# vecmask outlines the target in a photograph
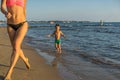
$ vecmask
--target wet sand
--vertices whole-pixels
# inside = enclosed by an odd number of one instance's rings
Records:
[[[14,69],[12,76],[12,80],[62,80],[62,78],[60,77],[58,72],[57,69],[45,63],[45,60],[38,54],[37,53],[32,47],[25,45],[22,46],[23,50],[23,51],[25,55],[25,56],[29,58],[29,61],[31,65],[31,69],[30,70],[26,70],[28,69],[26,68],[24,63],[20,58],[18,61]],[[8,70],[9,66],[10,58],[12,50],[11,45],[9,41],[9,39],[7,33],[6,28],[0,28],[0,80],[4,79],[5,76]]]

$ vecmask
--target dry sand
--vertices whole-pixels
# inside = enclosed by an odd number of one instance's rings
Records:
[[[31,69],[29,70],[26,69],[24,62],[20,59],[18,61],[14,69],[12,76],[12,80],[62,80],[62,78],[60,77],[58,72],[57,69],[45,63],[45,60],[38,54],[37,53],[32,47],[25,45],[22,46],[23,50],[23,51],[25,55],[25,56],[29,58],[29,61],[31,65]],[[6,28],[0,28],[0,80],[3,80],[8,70],[9,66],[10,58],[12,50],[9,40],[7,33]]]

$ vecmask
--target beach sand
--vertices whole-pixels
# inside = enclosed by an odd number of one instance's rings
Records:
[[[31,64],[31,68],[30,70],[26,70],[28,69],[26,68],[24,63],[20,58],[18,61],[14,69],[12,76],[12,80],[62,80],[62,78],[60,77],[58,72],[57,69],[45,63],[45,60],[38,54],[37,53],[32,47],[26,45],[22,45],[23,51],[25,55],[25,56],[29,58],[30,66]],[[3,80],[8,70],[9,66],[10,58],[12,50],[8,35],[7,34],[6,28],[0,28],[0,80]]]

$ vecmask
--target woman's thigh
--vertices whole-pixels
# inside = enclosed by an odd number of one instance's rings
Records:
[[[14,40],[14,45],[17,47],[21,47],[21,44],[27,32],[28,28],[28,23],[27,22],[23,24],[16,32],[16,34]]]
[[[10,40],[12,47],[13,45],[13,43],[16,32],[9,26],[8,25],[7,29]]]

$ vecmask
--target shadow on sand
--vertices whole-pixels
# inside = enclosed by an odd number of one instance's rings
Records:
[[[25,68],[15,67],[14,68],[21,70],[27,70]],[[0,64],[0,66],[6,67],[10,67],[10,66],[2,64]]]
[[[5,44],[1,44],[0,42],[0,46],[9,47],[11,48],[11,45]],[[32,49],[22,46],[22,49],[30,50]]]
[[[1,44],[0,42],[0,46],[10,47],[12,46],[5,44]]]
[[[4,80],[4,76],[0,75],[0,80]]]

